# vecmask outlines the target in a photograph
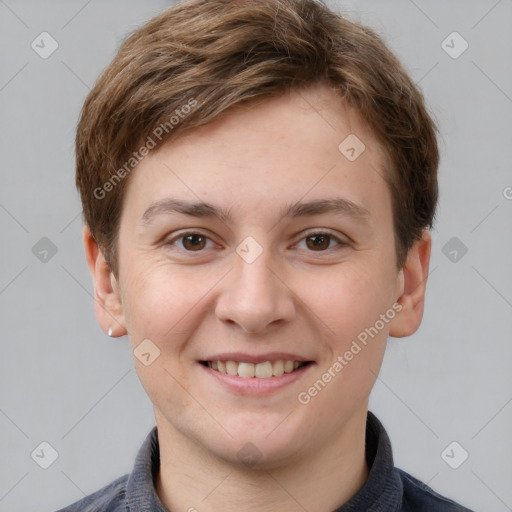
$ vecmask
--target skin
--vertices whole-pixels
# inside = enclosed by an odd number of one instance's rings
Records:
[[[384,180],[386,156],[377,141],[355,112],[322,84],[240,108],[235,108],[208,125],[193,130],[153,150],[132,173],[125,195],[119,234],[119,275],[114,277],[86,226],[83,233],[88,263],[94,279],[96,311],[101,327],[117,336],[128,334],[133,349],[148,338],[160,349],[160,356],[147,367],[134,357],[139,377],[154,406],[160,444],[161,468],[155,485],[161,501],[169,510],[228,511],[332,511],[350,499],[363,485],[369,472],[363,455],[368,398],[381,365],[388,336],[408,336],[417,330],[422,318],[431,244],[428,231],[412,248],[402,269],[397,268],[389,187]],[[287,352],[315,361],[299,380],[266,396],[245,396],[221,386],[198,361],[222,352],[266,353]],[[299,393],[307,390],[350,346],[357,335],[374,324],[395,303],[402,309],[306,406],[298,402]],[[366,217],[330,212],[295,218],[281,218],[281,211],[291,203],[341,197],[369,210]],[[154,203],[170,197],[186,201],[203,201],[230,211],[231,220],[161,212],[145,222],[141,217]],[[351,132],[364,142],[366,150],[352,163],[337,148]],[[254,262],[248,264],[235,250],[247,236],[253,237],[264,251]],[[249,441],[257,448],[256,462],[248,467],[237,454]],[[201,234],[194,245],[182,237],[190,232]],[[315,238],[327,232],[337,238]]]

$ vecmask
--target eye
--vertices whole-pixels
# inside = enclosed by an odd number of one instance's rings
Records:
[[[179,242],[178,248],[190,252],[201,252],[207,246],[208,242],[213,243],[209,238],[202,234],[197,232],[188,232],[175,237],[164,244],[170,246],[174,246]],[[212,246],[210,245],[208,248]]]
[[[301,248],[305,248],[300,244],[304,244],[307,250],[313,252],[325,252],[336,247],[341,248],[348,245],[348,244],[332,233],[322,231],[320,232],[312,232],[308,234],[300,240],[296,247]],[[187,252],[200,252],[205,249],[212,248],[213,244],[212,240],[205,235],[199,232],[187,232],[177,235],[164,244],[166,245]]]
[[[297,246],[304,241],[306,246],[308,250],[315,252],[324,252],[328,250],[333,248],[333,241],[335,246],[343,247],[343,246],[349,245],[336,236],[328,232],[313,232],[308,234],[303,238],[301,240]]]

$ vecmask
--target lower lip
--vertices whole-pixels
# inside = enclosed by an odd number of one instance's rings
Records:
[[[285,373],[280,376],[275,376],[267,378],[258,378],[256,377],[248,378],[230,375],[226,373],[222,373],[200,363],[198,363],[201,368],[227,388],[236,393],[248,395],[267,395],[279,390],[301,379],[314,366],[313,362],[290,373]]]

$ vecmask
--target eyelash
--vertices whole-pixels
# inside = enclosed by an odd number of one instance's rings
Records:
[[[309,238],[316,236],[328,236],[332,242],[333,239],[337,244],[338,249],[348,246],[349,244],[338,237],[328,230],[318,231],[319,230],[305,233],[299,241],[295,245]],[[187,231],[189,232],[182,233],[168,241],[163,245],[168,246],[174,246],[175,242],[183,239],[191,235],[198,235],[205,238],[208,241],[213,242],[210,238],[202,233],[197,231]],[[180,248],[177,250],[191,254],[204,252],[204,249],[196,251],[186,250],[188,249]],[[312,250],[307,252],[316,253],[326,253],[331,251],[334,249],[330,247],[325,250],[315,251]]]

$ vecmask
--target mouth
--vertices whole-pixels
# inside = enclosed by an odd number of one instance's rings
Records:
[[[302,368],[313,364],[313,361],[282,360],[264,361],[256,363],[242,361],[224,360],[200,361],[202,365],[209,368],[218,373],[250,379],[269,379],[273,377],[279,377],[285,374],[290,374],[296,372]]]

